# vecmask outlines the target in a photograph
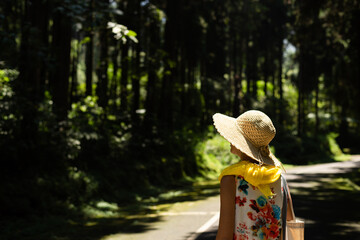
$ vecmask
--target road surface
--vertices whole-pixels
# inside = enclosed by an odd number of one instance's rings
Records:
[[[342,191],[337,188],[332,187],[331,183],[335,181],[340,181],[339,186],[345,186],[352,187],[351,183],[341,182],[341,174],[357,171],[359,174],[360,164],[360,156],[353,156],[350,161],[319,164],[292,168],[285,173],[293,193],[293,197],[295,213],[306,221],[305,237],[307,240],[314,239],[332,239],[336,240],[345,239],[360,240],[360,209],[358,204],[360,204],[360,191],[352,191],[350,196],[346,189]],[[152,240],[156,239],[163,240],[200,240],[215,239],[218,224],[219,214],[219,196],[214,196],[206,199],[193,202],[188,202],[173,206],[169,212],[160,213],[160,220],[149,224],[146,231],[138,232],[112,234],[101,239],[103,240]]]

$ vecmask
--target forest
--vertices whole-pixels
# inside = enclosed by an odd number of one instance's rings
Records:
[[[356,0],[221,0],[0,0],[0,144],[1,156],[0,179],[0,200],[1,224],[7,219],[78,213],[85,207],[99,201],[114,202],[122,205],[158,193],[161,189],[176,187],[196,180],[213,178],[232,159],[222,151],[229,151],[216,136],[212,123],[212,115],[218,112],[236,117],[247,109],[263,110],[273,121],[278,133],[271,143],[272,152],[285,164],[302,165],[335,160],[336,156],[360,152],[360,27],[360,1]]]

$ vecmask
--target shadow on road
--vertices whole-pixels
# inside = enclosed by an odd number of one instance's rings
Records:
[[[334,174],[328,175],[325,174],[316,176],[312,175],[302,174],[301,178],[291,181],[296,185],[292,192],[295,212],[298,217],[304,218],[306,222],[305,235],[305,239],[317,240],[318,239],[336,240],[345,239],[360,239],[360,212],[359,208],[360,204],[360,190],[353,184],[354,180],[359,179],[360,172],[356,169],[351,173],[338,175]],[[308,186],[309,181],[312,185]],[[304,187],[300,187],[303,183]]]

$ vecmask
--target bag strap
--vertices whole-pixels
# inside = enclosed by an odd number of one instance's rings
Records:
[[[282,217],[282,228],[284,229],[283,232],[283,240],[286,240],[286,231],[284,231],[286,228],[287,213],[288,209],[287,208],[288,204],[287,204],[289,200],[289,205],[290,209],[291,219],[295,220],[295,214],[294,212],[292,200],[289,187],[285,178],[282,174],[281,177],[281,178],[283,189],[284,194],[283,195]]]
[[[286,180],[284,176],[282,175],[281,174],[281,178],[283,189],[283,198],[282,215],[282,240],[286,240],[286,227],[287,209],[287,203],[288,193]]]
[[[296,219],[294,211],[292,199],[289,187],[286,181],[286,179],[285,179],[287,191],[287,193],[290,209],[291,219],[294,220]]]

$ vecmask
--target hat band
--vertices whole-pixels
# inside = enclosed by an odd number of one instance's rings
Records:
[[[259,160],[260,158],[263,164],[264,162],[263,157],[269,157],[270,153],[269,146],[267,145],[263,146],[262,145],[259,149],[258,156]]]
[[[262,146],[260,147],[260,151],[261,155],[265,156],[266,157],[270,155],[270,152],[269,147],[267,144],[266,146]]]

